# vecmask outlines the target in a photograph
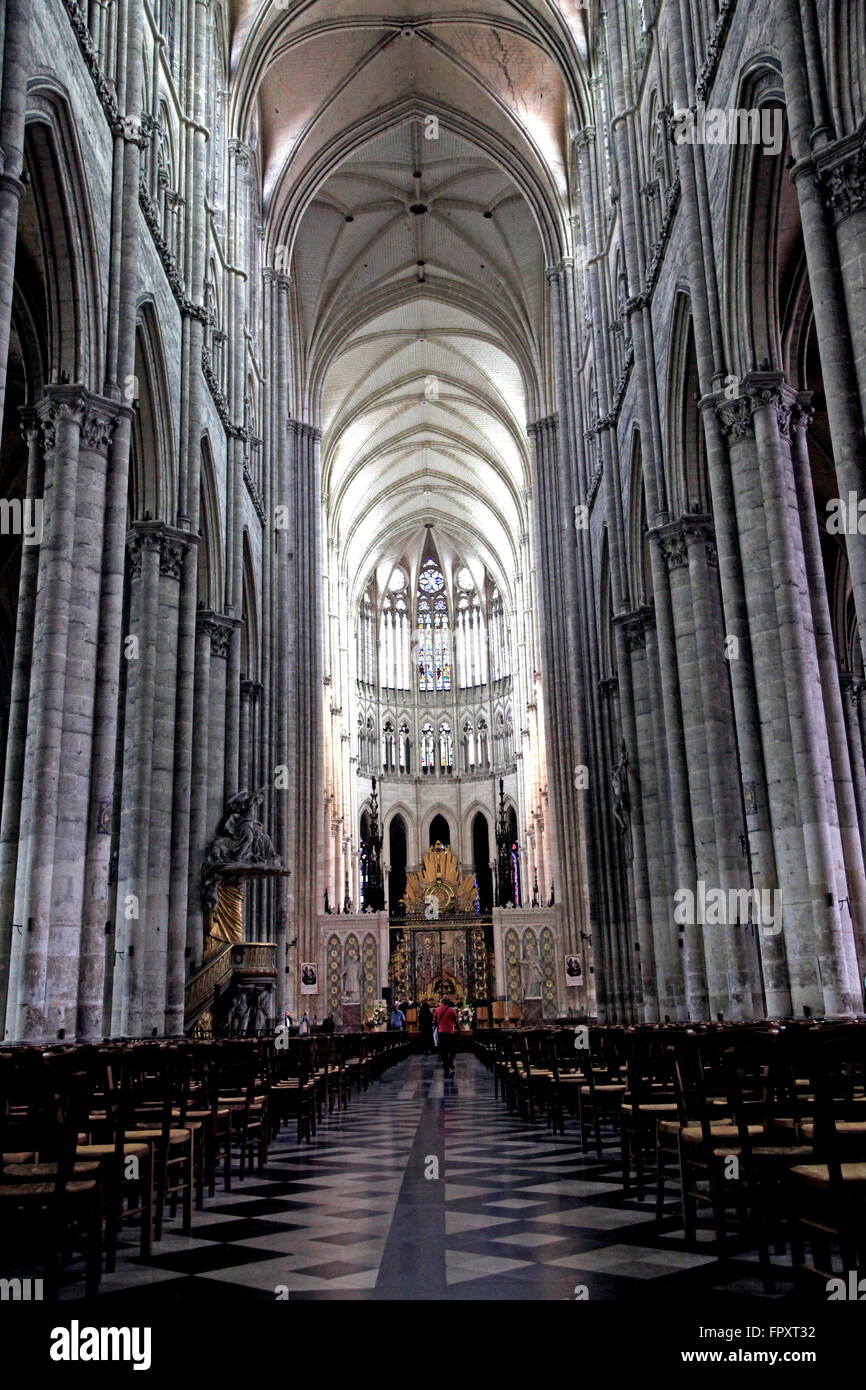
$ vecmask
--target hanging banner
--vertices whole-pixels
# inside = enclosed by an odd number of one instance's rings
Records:
[[[316,963],[301,963],[301,995],[313,995],[318,994],[318,968]]]
[[[583,984],[582,975],[582,966],[580,956],[570,954],[565,956],[565,977],[567,986],[579,986]]]

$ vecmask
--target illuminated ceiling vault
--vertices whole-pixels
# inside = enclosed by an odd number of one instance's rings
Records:
[[[289,269],[299,329],[293,347],[292,414],[323,429],[322,475],[328,534],[354,596],[375,565],[398,558],[428,522],[459,551],[478,555],[508,592],[528,528],[529,450],[526,424],[554,410],[551,330],[544,270],[570,251],[568,147],[584,106],[574,75],[582,72],[587,11],[574,2],[479,0],[460,6],[379,0],[374,14],[357,0],[325,0],[288,6],[271,0],[237,0],[233,5],[231,126],[249,139],[262,166],[266,261]]]

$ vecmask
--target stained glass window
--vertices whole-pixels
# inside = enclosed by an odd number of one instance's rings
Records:
[[[447,603],[443,594],[445,579],[433,560],[429,559],[424,565],[419,578],[418,619],[418,667],[419,687],[421,691],[451,691],[451,667],[450,638]]]

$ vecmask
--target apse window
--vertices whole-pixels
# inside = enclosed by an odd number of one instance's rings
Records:
[[[444,576],[431,558],[423,565],[418,583],[418,665],[419,687],[422,692],[451,691],[451,668],[450,635],[447,602],[444,595]]]

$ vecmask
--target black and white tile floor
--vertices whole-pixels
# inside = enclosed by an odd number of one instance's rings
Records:
[[[721,1263],[708,1252],[687,1250],[673,1200],[671,1215],[656,1223],[652,1201],[624,1200],[618,1179],[618,1144],[610,1143],[602,1160],[581,1153],[572,1120],[563,1138],[511,1116],[493,1094],[493,1079],[473,1056],[461,1055],[455,1080],[444,1080],[436,1059],[413,1056],[325,1121],[313,1142],[299,1145],[284,1134],[272,1145],[266,1171],[229,1194],[220,1193],[196,1214],[192,1236],[174,1233],[174,1221],[146,1264],[137,1257],[132,1230],[112,1275],[104,1276],[99,1296],[123,1305],[218,1296],[303,1299],[466,1300],[660,1299],[689,1301],[733,1294],[762,1296],[755,1251]],[[778,1260],[777,1298],[791,1291],[787,1264]],[[78,1297],[81,1286],[69,1285],[65,1297]]]

